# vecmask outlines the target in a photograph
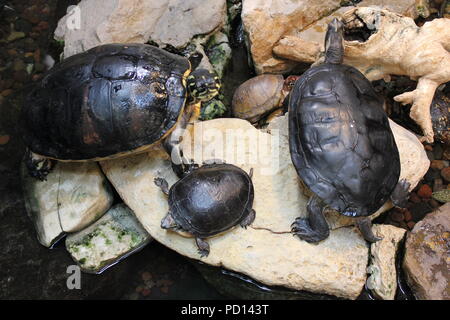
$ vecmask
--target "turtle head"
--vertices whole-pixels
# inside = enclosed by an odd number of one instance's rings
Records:
[[[339,19],[335,18],[329,23],[325,38],[325,63],[340,64],[343,62],[344,52],[343,36],[344,30],[344,25]]]
[[[216,96],[219,92],[221,85],[218,76],[214,73],[206,69],[200,68],[192,72],[187,78],[187,86],[189,93],[192,99],[197,102],[205,102],[210,100]]]

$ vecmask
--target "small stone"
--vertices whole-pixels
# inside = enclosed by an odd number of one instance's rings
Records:
[[[144,296],[145,297],[150,295],[151,294],[151,290],[147,288],[143,289],[141,293],[143,297]]]
[[[446,167],[446,163],[442,160],[432,160],[430,166],[430,168],[441,170]]]
[[[145,281],[147,281],[151,279],[152,279],[152,274],[148,272],[144,272],[142,275],[142,279]]]
[[[165,294],[167,294],[169,291],[169,287],[165,286],[164,286],[160,288],[160,291]]]
[[[433,188],[433,192],[435,192],[445,189],[445,187],[443,183],[443,180],[440,178],[438,178],[434,180]]]
[[[420,188],[417,193],[419,197],[426,199],[430,198],[432,194],[432,190],[430,186],[427,184],[423,184]]]
[[[450,182],[450,167],[449,167],[442,169],[440,173],[441,173],[441,175],[446,181]]]
[[[21,39],[25,37],[25,33],[24,32],[20,32],[14,31],[12,32],[11,32],[9,36],[8,36],[6,40],[7,42],[11,42],[16,40]]]
[[[0,145],[4,145],[8,143],[10,140],[10,136],[8,135],[0,135]]]
[[[414,192],[411,192],[410,195],[409,200],[414,203],[418,203],[422,201],[418,195]]]
[[[1,93],[2,96],[5,97],[6,97],[13,93],[13,90],[11,89],[6,89],[7,90],[3,90]]]
[[[137,286],[139,287],[136,287],[135,292],[137,293],[141,293],[144,289],[145,288],[141,286]]]
[[[393,221],[400,222],[404,220],[404,218],[403,214],[399,211],[395,211],[391,214],[391,218]]]
[[[10,57],[13,57],[17,55],[18,54],[16,50],[14,49],[9,49],[7,52]]]
[[[408,222],[412,220],[412,216],[410,211],[406,209],[406,211],[405,209],[403,213],[404,219],[404,220]]]
[[[433,151],[433,149],[432,145],[431,145],[428,144],[424,146],[425,150],[428,151]]]
[[[443,156],[442,154],[443,159],[448,160],[450,160],[450,146],[446,146],[443,152]]]
[[[450,189],[446,189],[439,191],[432,194],[433,199],[434,199],[442,203],[450,202]]]

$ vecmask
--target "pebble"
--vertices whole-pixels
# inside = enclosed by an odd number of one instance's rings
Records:
[[[439,178],[438,178],[434,180],[433,188],[433,192],[435,192],[445,189],[445,187],[443,183],[443,179]]]
[[[24,32],[20,32],[14,31],[12,32],[11,32],[9,36],[8,36],[6,40],[7,42],[11,42],[16,40],[21,39],[25,37],[25,33]]]
[[[445,167],[447,168],[442,169],[440,173],[443,178],[447,181],[450,182],[450,167]]]
[[[433,149],[432,145],[431,145],[428,144],[424,146],[425,150],[428,151],[433,151]]]
[[[400,222],[404,220],[404,218],[403,214],[399,211],[395,211],[391,214],[391,218],[393,221]]]
[[[408,210],[406,210],[403,212],[404,220],[408,222],[412,220],[412,216],[410,211]]]
[[[407,226],[411,231],[413,229],[416,223],[414,221],[410,221],[408,223],[407,221]]]
[[[446,166],[446,164],[444,160],[433,160],[432,162],[431,160],[430,168],[441,170],[445,168]]]
[[[5,97],[6,97],[13,93],[13,90],[11,89],[6,89],[7,90],[3,90],[1,93],[2,96]]]
[[[424,198],[426,199],[431,198],[432,192],[433,192],[431,188],[428,184],[423,184],[418,191],[417,194],[419,197]]]
[[[142,277],[143,280],[146,281],[151,280],[152,278],[152,277],[151,273],[147,272],[143,272]]]
[[[418,203],[422,201],[421,200],[419,196],[414,192],[411,192],[410,195],[409,200],[414,203]]]
[[[144,296],[145,297],[150,295],[151,294],[151,290],[147,288],[143,289],[141,293],[143,297]]]
[[[8,135],[0,135],[0,145],[4,145],[8,143],[10,140],[10,136]]]

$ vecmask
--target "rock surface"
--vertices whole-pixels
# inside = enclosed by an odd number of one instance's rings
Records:
[[[323,49],[324,38],[328,23],[335,17],[341,17],[343,13],[347,11],[353,7],[351,1],[337,1],[329,0],[325,1],[307,0],[300,1],[278,0],[246,0],[243,4],[242,15],[245,29],[248,33],[250,50],[257,73],[283,73],[291,71],[295,64],[285,58],[308,63],[314,62],[319,49]],[[356,7],[375,7],[381,9],[386,9],[409,16],[415,16],[414,6],[415,0],[365,0],[358,3]],[[300,37],[301,45],[297,44],[295,50],[283,50],[290,46],[289,41],[294,41]],[[278,46],[280,40],[285,42]]]
[[[368,249],[367,245],[355,228],[347,227],[332,230],[329,238],[317,245],[312,245],[293,237],[290,233],[290,225],[298,215],[304,214],[307,197],[303,194],[294,168],[291,163],[287,140],[272,127],[271,134],[257,130],[246,121],[238,119],[216,119],[195,124],[183,139],[183,150],[187,158],[193,158],[198,163],[210,159],[223,159],[228,163],[235,164],[247,171],[254,167],[253,179],[255,190],[255,198],[253,207],[256,211],[256,218],[253,224],[245,230],[241,228],[236,228],[222,235],[209,240],[211,251],[209,256],[200,260],[214,266],[222,266],[227,269],[247,275],[264,284],[338,296],[353,299],[358,296],[366,280],[366,268],[368,260]],[[164,151],[156,152],[115,160],[101,162],[103,170],[127,205],[133,210],[140,221],[153,238],[181,254],[194,259],[200,259],[195,242],[178,234],[160,229],[160,223],[168,209],[167,199],[153,183],[154,177],[164,177],[171,185],[177,180],[167,156]],[[329,223],[335,228],[352,222],[347,220],[343,221],[337,214]],[[416,172],[417,168],[407,168],[404,173]]]
[[[386,300],[394,300],[397,288],[397,283],[396,258],[399,245],[405,234],[406,230],[404,229],[389,225],[373,225],[373,231],[376,236],[383,238],[382,240],[372,244],[370,250],[370,262],[367,270],[370,275],[367,280],[367,286],[378,298]]]
[[[406,243],[405,255],[403,265],[407,278],[408,283],[413,290],[415,295],[418,299],[429,300],[450,300],[450,259],[449,255],[450,247],[450,204],[447,203],[428,215],[421,221],[417,223],[407,238]]]
[[[226,18],[226,0],[210,0],[206,6],[202,0],[111,0],[102,2],[102,9],[98,10],[98,1],[92,0],[82,0],[77,7],[72,7],[72,11],[69,10],[67,15],[61,19],[55,32],[55,39],[65,41],[64,55],[65,57],[82,52],[100,44],[119,42],[120,43],[132,42],[145,43],[151,39],[159,44],[168,44],[178,47],[186,45],[194,35],[207,34],[222,26]]]
[[[285,0],[248,0],[243,1],[242,12],[242,18],[245,32],[247,33],[249,49],[257,73],[281,73],[290,70],[294,65],[294,63],[273,57],[272,49],[282,36],[295,34],[305,28],[310,24],[331,13],[340,7],[341,0],[301,0],[297,1]]]
[[[137,220],[133,212],[123,203],[114,206],[104,215],[97,221],[89,227],[78,232],[67,236],[65,244],[67,249],[82,270],[89,273],[100,273],[116,263],[141,249],[151,241],[151,237]]]
[[[43,245],[49,247],[66,232],[74,232],[82,229],[89,225],[103,215],[112,205],[113,197],[109,185],[96,162],[73,163],[58,162],[45,181],[40,181],[31,177],[23,166],[22,171],[22,177],[25,201],[28,214],[33,220],[39,241]]]

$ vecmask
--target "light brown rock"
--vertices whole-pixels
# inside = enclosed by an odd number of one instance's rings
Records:
[[[105,178],[96,162],[85,162],[81,163],[71,162],[58,162],[48,176],[46,181],[40,181],[30,176],[23,166],[22,171],[22,178],[27,211],[34,222],[39,241],[45,246],[49,247],[66,232],[74,232],[82,229],[91,224],[105,213],[113,203],[113,196]]]
[[[342,227],[352,222],[335,213],[329,221],[332,228],[340,228],[332,230],[328,239],[316,245],[309,244],[294,237],[289,233],[291,224],[298,215],[306,215],[305,207],[308,197],[304,195],[295,170],[291,162],[286,135],[279,131],[272,125],[270,129],[270,134],[254,128],[249,122],[238,119],[217,119],[196,123],[184,137],[182,147],[187,159],[193,158],[197,163],[210,159],[222,159],[247,171],[254,169],[253,180],[255,191],[254,208],[256,212],[256,218],[253,224],[245,230],[239,227],[233,229],[221,235],[208,240],[211,250],[209,256],[201,259],[205,263],[242,273],[265,284],[334,295],[347,298],[354,299],[358,296],[366,280],[366,268],[368,260],[368,247],[355,227]],[[194,240],[180,236],[179,234],[161,229],[160,224],[168,209],[167,199],[153,181],[156,176],[166,178],[170,185],[177,181],[167,157],[164,151],[154,152],[101,163],[103,170],[127,205],[133,210],[140,221],[153,238],[181,254],[194,259],[200,259]]]
[[[151,39],[159,44],[170,44],[176,47],[184,46],[197,34],[207,34],[221,27],[225,21],[226,13],[226,0],[209,0],[207,5],[201,0],[113,0],[103,1],[100,8],[97,0],[83,0],[77,5],[78,9],[71,11],[59,21],[54,38],[65,41],[64,56],[67,57],[101,44],[118,42],[123,43],[131,42],[144,43]]]
[[[341,1],[337,0],[301,0],[297,1],[285,0],[243,0],[242,17],[244,29],[248,35],[248,42],[249,48],[255,67],[257,73],[280,73],[288,71],[296,64],[292,62],[274,57],[272,50],[275,44],[285,35],[294,35],[315,21],[331,13],[339,7]]]
[[[403,265],[407,278],[408,283],[411,287],[415,295],[418,299],[429,300],[450,300],[450,257],[449,253],[450,233],[450,203],[447,203],[426,216],[425,218],[416,224],[410,234],[407,236],[405,253]]]
[[[370,250],[370,261],[367,271],[370,275],[367,280],[367,288],[376,296],[381,299],[388,300],[394,300],[397,287],[396,254],[400,243],[404,237],[406,230],[389,225],[374,225],[372,229],[375,235],[382,238],[382,240],[372,244]]]

